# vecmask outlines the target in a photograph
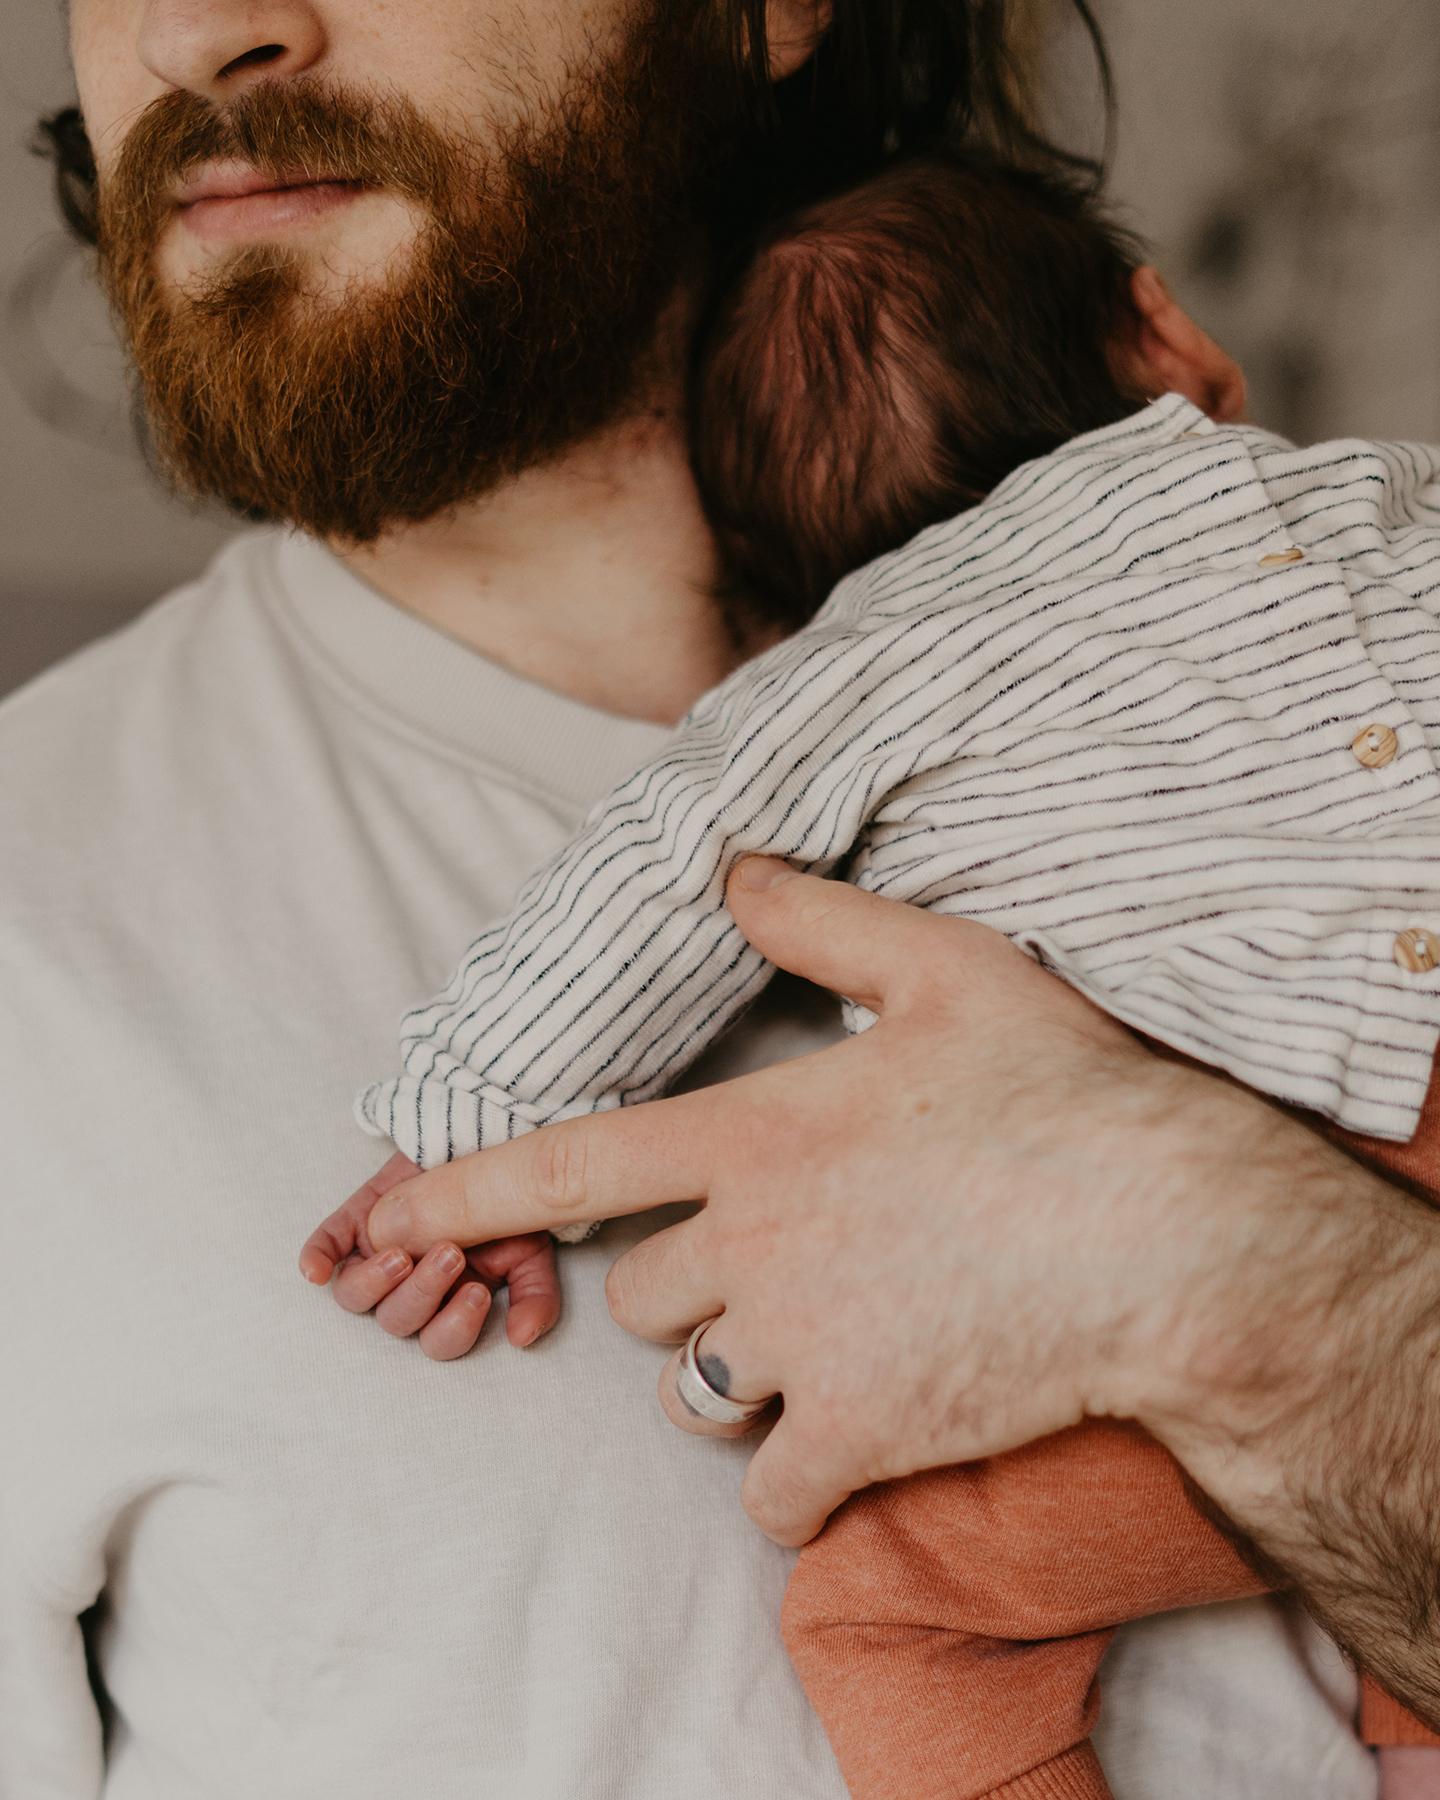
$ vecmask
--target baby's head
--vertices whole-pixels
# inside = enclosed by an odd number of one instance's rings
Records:
[[[719,295],[699,339],[691,406],[692,455],[705,507],[733,572],[777,617],[802,622],[843,574],[982,498],[1021,463],[1134,411],[1143,396],[1125,389],[1111,348],[1134,326],[1129,290],[1138,248],[1078,186],[969,155],[926,152],[778,223]]]

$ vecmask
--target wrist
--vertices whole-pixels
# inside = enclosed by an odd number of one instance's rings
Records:
[[[1134,1397],[1134,1414],[1232,1518],[1262,1539],[1284,1517],[1337,1480],[1337,1458],[1376,1430],[1401,1368],[1428,1354],[1440,1360],[1440,1218],[1300,1121],[1243,1090],[1229,1088],[1190,1116],[1188,1147],[1175,1164],[1184,1190],[1176,1199],[1199,1214],[1180,1251],[1194,1259],[1158,1311],[1165,1319]]]
[[[1440,1217],[1357,1168],[1347,1194],[1357,1196],[1370,1216],[1350,1219],[1365,1255],[1352,1258],[1353,1282],[1333,1289],[1332,1303],[1291,1314],[1295,1337],[1246,1391],[1219,1385],[1203,1398],[1196,1393],[1151,1428],[1199,1486],[1259,1552],[1272,1580],[1293,1587],[1351,1658],[1422,1719],[1440,1725],[1440,1460]],[[1276,1333],[1261,1337],[1273,1349]]]
[[[1126,1374],[1115,1377],[1103,1408],[1139,1419],[1259,1553],[1273,1581],[1292,1585],[1344,1649],[1418,1716],[1440,1726],[1440,1336],[1440,1214],[1363,1166],[1289,1114],[1211,1077],[1200,1077],[1140,1150],[1154,1170],[1151,1243],[1136,1229],[1133,1202],[1117,1233],[1130,1289],[1145,1296],[1135,1327],[1113,1333]]]
[[[1255,1269],[1255,1256],[1269,1254],[1263,1226],[1267,1177],[1265,1134],[1276,1116],[1259,1098],[1211,1073],[1161,1054],[1135,1070],[1123,1116],[1112,1106],[1095,1111],[1118,1129],[1099,1149],[1112,1168],[1123,1170],[1124,1195],[1118,1231],[1126,1298],[1123,1329],[1111,1333],[1098,1411],[1139,1420],[1156,1435],[1183,1421],[1197,1430],[1223,1432],[1228,1393],[1249,1390],[1256,1372],[1239,1363],[1263,1359],[1236,1272]]]

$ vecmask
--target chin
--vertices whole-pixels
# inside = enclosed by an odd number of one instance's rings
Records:
[[[357,290],[374,290],[405,274],[412,262],[425,223],[412,204],[383,193],[359,195],[339,216],[297,225],[251,240],[213,245],[199,241],[179,217],[172,221],[156,252],[156,275],[164,288],[193,300],[224,286],[233,274],[253,270],[259,261],[271,261],[292,271],[297,291],[310,298],[338,300]]]

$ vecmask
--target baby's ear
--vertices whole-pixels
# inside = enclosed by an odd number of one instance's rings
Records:
[[[1131,309],[1118,342],[1112,346],[1111,359],[1116,378],[1122,386],[1151,397],[1178,391],[1218,423],[1241,419],[1246,405],[1246,380],[1239,364],[1200,328],[1176,301],[1155,269],[1147,266],[1135,270],[1130,280]]]
[[[766,0],[766,39],[768,50],[769,75],[772,82],[778,82],[797,72],[813,55],[833,22],[834,0]]]

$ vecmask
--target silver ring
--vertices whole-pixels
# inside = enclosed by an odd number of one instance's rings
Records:
[[[724,1424],[739,1424],[751,1420],[768,1407],[774,1396],[752,1401],[736,1401],[721,1393],[708,1382],[698,1366],[697,1349],[704,1332],[716,1321],[712,1318],[701,1323],[691,1333],[678,1367],[677,1388],[682,1398],[694,1413],[713,1422]]]

